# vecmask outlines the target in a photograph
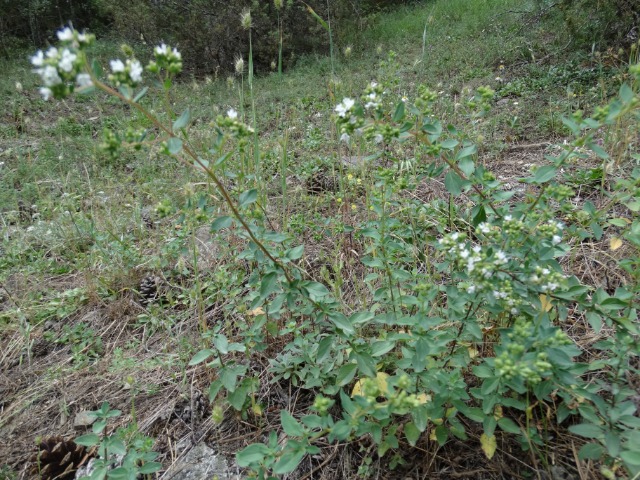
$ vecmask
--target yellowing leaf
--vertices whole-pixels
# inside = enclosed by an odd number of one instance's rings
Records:
[[[389,376],[386,372],[377,372],[375,380],[379,391],[384,395],[388,391],[388,387],[387,380]],[[350,397],[359,396],[364,396],[363,392],[364,382],[369,379],[359,379],[354,386]]]
[[[472,347],[468,347],[468,349],[469,357],[472,359],[476,358],[478,355],[478,351],[476,348]]]
[[[540,294],[539,298],[541,303],[541,309],[546,312],[550,311],[553,307],[553,305],[550,300],[548,296],[544,294]]]
[[[614,237],[613,236],[610,240],[610,248],[613,252],[614,251],[618,249],[622,246],[623,242],[620,238]]]
[[[490,437],[483,433],[480,438],[480,441],[482,449],[488,459],[492,459],[494,455],[497,448],[497,441],[495,435],[490,436]]]
[[[247,315],[252,316],[257,316],[263,314],[265,314],[264,310],[260,307],[257,307],[257,308],[250,310],[247,313]]]
[[[425,404],[431,401],[432,399],[433,398],[429,395],[425,393],[421,393],[416,396],[416,397],[420,402],[421,404]]]
[[[436,430],[434,429],[433,428],[430,432],[429,436],[429,440],[434,441],[438,440],[437,439],[436,434]]]

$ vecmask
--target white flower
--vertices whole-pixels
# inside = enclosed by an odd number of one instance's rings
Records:
[[[50,65],[47,65],[39,72],[42,78],[44,85],[48,87],[54,86],[62,83],[62,79],[60,77],[56,68]]]
[[[236,120],[238,116],[238,114],[236,110],[232,108],[230,108],[227,112],[228,119],[229,118],[233,120]]]
[[[516,315],[520,312],[519,311],[516,307],[512,308],[510,312],[511,312],[512,315]]]
[[[39,67],[43,65],[44,57],[42,50],[38,50],[35,55],[30,58],[32,65]]]
[[[77,75],[76,80],[77,85],[82,88],[83,87],[89,87],[93,85],[90,74],[82,73]]]
[[[490,233],[491,229],[489,224],[485,222],[483,222],[478,225],[478,227],[479,231],[485,234],[486,234]]]
[[[84,43],[88,43],[89,41],[89,35],[88,35],[85,33],[80,33],[78,36],[78,40],[81,44]]]
[[[550,274],[550,270],[547,268],[543,268],[541,272],[545,276]]]
[[[510,222],[512,219],[512,215],[507,215],[504,217],[504,221],[506,222]]]
[[[45,101],[48,101],[52,94],[51,88],[43,87],[39,89],[39,92],[42,96]]]
[[[173,48],[172,53],[174,58],[178,60],[182,59],[181,58],[181,55],[177,48]]]
[[[450,238],[455,241],[456,240],[459,238],[459,232],[453,232],[455,233],[451,234]]]
[[[470,253],[467,249],[462,249],[459,254],[459,255],[462,259],[466,259],[469,257]]]
[[[474,285],[472,285],[467,288],[467,292],[468,294],[472,294],[475,293],[476,289],[476,286]]]
[[[117,60],[112,60],[110,61],[110,65],[111,69],[114,73],[123,72],[125,71],[125,66],[123,62],[119,59],[115,59]]]
[[[370,83],[370,87],[372,88],[376,88],[378,84],[377,82],[373,81]]]
[[[54,47],[50,47],[47,51],[46,54],[47,58],[53,59],[58,57],[58,49]]]
[[[133,82],[138,83],[142,81],[142,74],[143,70],[142,66],[138,60],[128,60],[127,63],[129,67],[129,76]]]
[[[155,49],[155,54],[159,56],[166,56],[169,52],[169,47],[165,44],[164,43],[159,46],[156,46]]]
[[[78,56],[73,53],[68,49],[65,49],[62,53],[61,58],[58,65],[60,69],[66,72],[71,72],[73,69],[73,64]]]
[[[498,265],[505,264],[507,261],[507,257],[505,253],[501,251],[497,251],[496,256],[495,254],[496,259],[495,261],[496,265]]]
[[[346,115],[351,109],[355,104],[355,100],[354,100],[350,98],[344,98],[342,103],[338,105],[335,107],[335,111],[340,117],[344,118]]]
[[[562,242],[562,237],[558,235],[554,235],[552,239],[552,244],[555,245],[556,245]]]
[[[481,252],[481,247],[478,245],[476,245],[471,249],[475,252],[473,253],[477,253],[477,254]]]
[[[379,133],[374,136],[374,142],[377,143],[381,143],[383,140],[383,136]]]
[[[29,232],[33,232],[31,231],[35,230],[35,227],[34,226],[30,226],[28,227],[27,227],[26,231]]]
[[[408,97],[406,96],[402,96],[401,99],[402,102],[406,103],[408,101]]]
[[[340,141],[344,141],[345,143],[349,143],[350,139],[350,135],[349,134],[345,132],[344,134],[343,132],[340,138]]]
[[[74,36],[73,30],[71,28],[67,27],[57,32],[58,39],[61,41],[69,41],[73,40]]]

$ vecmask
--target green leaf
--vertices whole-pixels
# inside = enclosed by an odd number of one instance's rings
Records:
[[[395,342],[391,341],[377,341],[372,344],[371,351],[371,356],[376,357],[384,355],[395,347]]]
[[[640,452],[636,451],[632,451],[631,450],[627,451],[623,451],[620,455],[620,458],[626,463],[635,466],[640,466]]]
[[[130,100],[132,100],[133,94],[133,90],[127,85],[120,85],[118,88],[119,91],[125,99]]]
[[[320,364],[325,360],[331,351],[331,347],[332,347],[335,341],[333,337],[329,336],[324,338],[319,342],[317,351],[316,355],[316,359]]]
[[[596,460],[600,458],[604,452],[604,449],[602,445],[595,443],[587,443],[581,447],[578,454],[578,458],[582,460],[590,459],[592,460]]]
[[[519,426],[512,420],[503,416],[498,422],[499,427],[504,431],[508,433],[516,434],[520,434],[521,430]]]
[[[463,183],[463,179],[456,173],[452,170],[450,170],[445,177],[445,186],[448,192],[455,196],[459,195],[462,191]]]
[[[107,424],[107,423],[106,419],[99,419],[92,425],[92,429],[94,433],[98,434],[102,432],[103,431]]]
[[[248,467],[255,464],[260,463],[264,460],[265,456],[271,454],[271,450],[265,445],[260,443],[256,443],[248,446],[236,454],[236,461],[240,467]]]
[[[173,126],[172,128],[174,133],[186,127],[190,120],[190,110],[188,107],[180,116],[179,118],[174,121]]]
[[[534,175],[532,183],[540,184],[545,183],[554,178],[557,172],[557,167],[547,165],[537,169]]]
[[[103,70],[101,64],[96,60],[98,59],[94,59],[91,64],[91,68],[94,74],[98,79],[102,77],[103,73]]]
[[[344,365],[338,370],[336,378],[336,384],[339,386],[343,386],[349,384],[353,379],[357,370],[358,366],[356,363],[351,363]]]
[[[229,216],[221,216],[216,219],[211,225],[210,230],[212,232],[216,232],[222,229],[227,228],[231,226],[233,221],[231,217]]]
[[[405,115],[405,103],[402,101],[400,101],[397,106],[394,113],[393,118],[393,122],[398,122],[402,121]]]
[[[302,257],[302,256],[304,252],[304,245],[300,245],[291,249],[286,252],[286,257],[291,260],[296,260]]]
[[[374,318],[374,314],[369,311],[365,311],[367,312],[358,312],[350,316],[350,321],[352,325],[356,325],[369,322],[370,321]]]
[[[139,468],[138,473],[141,474],[150,474],[158,471],[162,469],[162,464],[158,462],[149,462],[145,463],[142,467]]]
[[[460,160],[459,165],[460,170],[466,175],[469,176],[475,171],[475,165],[473,160],[472,159],[467,157]]]
[[[183,145],[183,141],[176,137],[171,137],[167,142],[167,149],[171,155],[176,155],[181,152]]]
[[[297,449],[293,450],[289,450],[285,449],[281,457],[275,464],[273,468],[273,473],[280,475],[292,472],[294,470],[295,470],[302,460],[306,452],[302,449]]]
[[[442,425],[441,425],[437,427],[436,428],[435,433],[436,439],[438,443],[440,446],[444,446],[448,438],[448,432],[447,428]]]
[[[278,278],[278,274],[275,272],[271,272],[263,276],[261,283],[260,289],[260,293],[261,297],[265,298],[277,290],[278,286],[277,282]]]
[[[217,334],[214,338],[213,342],[215,346],[222,355],[227,354],[229,350],[229,344],[228,340],[226,336],[222,334]]]
[[[73,442],[79,445],[90,447],[100,444],[100,437],[94,433],[90,433],[76,438]]]
[[[242,411],[244,405],[247,399],[247,395],[250,388],[246,385],[242,385],[244,386],[239,387],[234,391],[228,395],[227,399],[230,405],[238,412]]]
[[[194,356],[190,361],[188,365],[190,366],[198,364],[204,361],[216,352],[210,349],[204,349],[197,352]]]
[[[584,423],[582,424],[572,425],[567,429],[571,432],[577,435],[587,438],[603,438],[603,433],[602,428],[597,425],[588,423]]]
[[[405,436],[411,446],[415,446],[419,438],[421,433],[419,429],[415,425],[413,422],[408,422],[404,427]]]
[[[477,153],[477,149],[476,145],[472,145],[461,149],[455,156],[456,160],[461,160],[471,156]]]
[[[354,328],[346,316],[339,312],[332,312],[329,316],[329,318],[334,325],[348,335],[351,335],[355,333],[355,329]]]
[[[317,299],[319,299],[329,294],[330,293],[326,286],[321,283],[313,281],[303,282],[303,286],[308,293],[308,294]]]
[[[238,203],[241,208],[251,204],[255,202],[257,199],[258,194],[256,189],[251,189],[240,194],[239,199],[239,203]]]
[[[448,139],[441,142],[440,145],[443,149],[449,150],[453,150],[459,143],[460,142],[454,139]]]
[[[145,96],[148,91],[149,88],[150,87],[146,86],[134,97],[133,101],[137,103],[138,102]]]
[[[300,424],[287,410],[281,410],[281,424],[286,434],[291,437],[303,437],[305,430]]]

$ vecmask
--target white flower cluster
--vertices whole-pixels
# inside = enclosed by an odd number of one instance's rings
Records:
[[[520,299],[515,296],[511,282],[506,278],[501,278],[500,270],[511,261],[506,253],[493,247],[487,247],[479,245],[471,245],[466,239],[466,235],[458,232],[454,232],[445,236],[439,240],[439,245],[447,250],[454,260],[457,266],[466,272],[468,280],[460,285],[470,294],[489,292],[497,303],[501,304],[513,314],[519,313],[518,307],[521,303]],[[485,227],[491,231],[489,224],[484,224]]]
[[[370,83],[368,87],[365,91],[365,96],[363,97],[364,105],[365,109],[369,110],[379,108],[381,104],[381,100],[380,95],[383,93],[376,81]]]
[[[94,39],[93,35],[78,32],[67,27],[56,33],[61,44],[60,49],[52,46],[45,52],[39,50],[30,59],[32,64],[35,68],[34,72],[40,75],[43,85],[39,90],[44,99],[47,100],[52,97],[63,98],[72,92],[75,87],[90,87],[92,83],[90,75],[83,72],[84,60],[82,49],[92,43]]]
[[[176,47],[172,48],[164,43],[155,47],[154,52],[155,60],[150,62],[146,69],[153,73],[158,73],[162,67],[173,74],[179,73],[182,69],[182,59],[181,54]]]
[[[355,104],[355,100],[348,98],[344,98],[342,102],[335,107],[335,111],[338,115],[338,116],[342,118],[346,118],[353,108]]]
[[[529,279],[532,284],[539,286],[540,290],[545,293],[552,293],[562,286],[565,282],[566,278],[563,274],[553,271],[546,267],[536,266],[534,272]]]
[[[338,127],[341,134],[340,140],[349,143],[352,134],[362,135],[362,127],[364,123],[364,119],[359,116],[356,112],[355,105],[355,100],[351,98],[344,98],[342,102],[336,106],[334,110],[338,117]]]
[[[112,72],[109,76],[109,79],[117,85],[125,84],[133,87],[142,82],[142,76],[143,68],[139,61],[135,59],[127,59],[125,63],[121,59],[110,60],[110,67]]]

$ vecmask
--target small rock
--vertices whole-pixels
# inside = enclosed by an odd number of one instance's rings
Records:
[[[225,457],[219,455],[215,455],[213,450],[204,443],[200,443],[188,452],[184,457],[177,460],[162,477],[167,480],[195,480],[217,478],[220,480],[240,480],[242,476],[238,467],[229,465]]]
[[[93,415],[89,415],[90,411],[82,411],[77,413],[74,419],[74,428],[79,428],[86,427],[92,425],[96,419]]]

